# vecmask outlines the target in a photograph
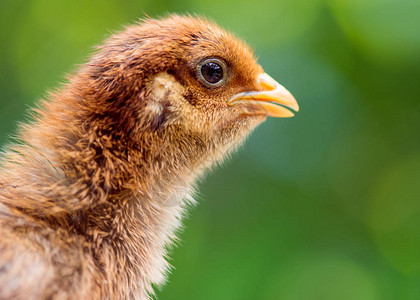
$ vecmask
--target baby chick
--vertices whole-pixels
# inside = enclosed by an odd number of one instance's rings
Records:
[[[250,132],[268,116],[289,117],[294,115],[286,106],[298,112],[298,106],[292,95],[263,71],[245,44],[204,19],[174,15],[161,20],[146,20],[110,37],[91,58],[59,91],[52,93],[36,112],[34,121],[21,127],[19,134],[20,142],[10,145],[5,151],[0,171],[0,299],[149,299],[153,293],[153,286],[164,282],[168,264],[165,260],[166,248],[176,239],[175,234],[186,206],[193,201],[190,195],[197,180],[204,172],[238,146]]]

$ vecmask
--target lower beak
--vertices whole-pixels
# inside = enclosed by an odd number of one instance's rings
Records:
[[[293,109],[295,112],[299,111],[299,107],[296,100],[288,90],[278,83],[266,73],[263,73],[258,76],[258,83],[262,90],[263,91],[245,92],[237,94],[230,99],[227,104],[230,106],[241,104],[251,105],[253,114],[264,114],[271,117],[293,117],[294,113],[288,109]]]

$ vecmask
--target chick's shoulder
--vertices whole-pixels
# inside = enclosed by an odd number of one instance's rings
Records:
[[[236,148],[250,132],[268,116],[289,117],[294,114],[284,106],[297,110],[298,106],[290,93],[266,74],[245,44],[213,24],[199,18],[172,16],[161,20],[146,20],[110,37],[61,89],[51,94],[35,113],[34,121],[20,127],[19,142],[7,147],[1,163],[0,183],[0,299],[148,299],[153,293],[152,285],[162,284],[169,264],[165,261],[166,248],[174,239],[184,208],[193,201],[191,197],[195,181],[210,167]]]

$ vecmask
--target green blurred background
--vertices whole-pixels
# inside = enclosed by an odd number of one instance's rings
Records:
[[[27,108],[64,80],[65,76],[86,60],[93,47],[113,32],[145,15],[161,16],[168,12],[204,14],[242,37],[254,48],[264,69],[290,90],[298,100],[302,110],[293,119],[270,119],[257,129],[240,152],[223,167],[216,170],[200,184],[199,204],[186,220],[181,245],[171,251],[171,263],[175,266],[167,284],[158,293],[159,299],[364,299],[420,299],[420,2],[415,0],[318,0],[224,1],[220,0],[152,1],[104,1],[0,0],[0,144],[4,144],[15,131],[17,121],[24,120]]]

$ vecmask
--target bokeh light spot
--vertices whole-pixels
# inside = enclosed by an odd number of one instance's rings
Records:
[[[374,278],[370,272],[355,261],[342,257],[337,254],[323,255],[303,254],[296,257],[280,270],[279,276],[274,278],[268,290],[269,292],[264,299],[300,300],[304,299],[319,300],[373,300],[380,299],[377,291],[377,287]]]
[[[419,217],[420,209],[420,155],[403,160],[397,164],[390,167],[383,175],[374,188],[372,194],[369,221],[375,240],[379,248],[389,262],[401,272],[409,274],[420,272],[420,221]]]

